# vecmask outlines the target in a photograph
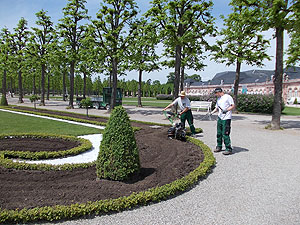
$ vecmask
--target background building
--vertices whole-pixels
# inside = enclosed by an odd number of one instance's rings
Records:
[[[242,72],[241,71],[240,76],[239,93],[252,94],[259,94],[266,95],[274,93],[274,86],[273,81],[274,71],[266,70],[252,70],[248,71]],[[227,93],[233,92],[233,88],[235,77],[235,71],[228,71],[226,72],[217,73],[212,80],[207,81],[203,82],[196,82],[191,79],[184,80],[185,90],[188,95],[207,95],[213,92],[216,87],[221,87]],[[283,98],[285,103],[292,97],[300,97],[300,67],[292,67],[284,70],[283,83]]]

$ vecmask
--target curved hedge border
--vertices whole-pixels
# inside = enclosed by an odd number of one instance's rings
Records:
[[[162,186],[149,189],[146,191],[136,193],[132,193],[130,196],[113,199],[101,200],[93,202],[89,202],[82,204],[74,204],[66,206],[62,205],[58,205],[53,207],[39,207],[31,209],[11,210],[2,209],[0,212],[0,223],[7,223],[11,222],[15,223],[20,222],[26,222],[40,220],[46,220],[50,221],[78,217],[90,214],[95,214],[97,215],[109,212],[117,212],[134,207],[138,205],[145,205],[151,202],[159,202],[186,190],[196,183],[200,178],[205,176],[209,172],[216,161],[209,147],[199,140],[188,137],[187,139],[201,148],[204,154],[204,160],[197,168],[186,176],[171,183]]]
[[[40,159],[59,158],[72,155],[76,155],[82,153],[91,149],[92,148],[92,144],[89,140],[72,136],[62,135],[43,134],[25,133],[20,133],[16,134],[4,134],[0,135],[0,139],[19,137],[26,138],[48,138],[63,139],[63,140],[79,142],[81,144],[78,146],[67,150],[57,151],[41,151],[37,152],[23,151],[4,150],[0,150],[0,154],[4,154],[4,158],[7,157],[26,159],[36,160]]]

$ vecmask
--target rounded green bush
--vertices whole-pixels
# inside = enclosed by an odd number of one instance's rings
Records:
[[[118,106],[113,110],[109,119],[106,127],[103,133],[103,138],[101,143],[100,148],[99,154],[96,162],[97,176],[99,178],[115,180],[126,180],[131,175],[139,172],[140,168],[139,154],[132,126],[131,126],[129,118],[125,110],[122,106]]]

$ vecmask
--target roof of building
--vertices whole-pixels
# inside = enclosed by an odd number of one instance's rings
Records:
[[[255,83],[261,83],[272,80],[272,76],[275,74],[274,70],[248,70],[250,71],[245,71],[240,73],[240,84]],[[230,84],[234,84],[236,74],[235,71],[227,71],[225,72],[217,73],[213,78],[211,81],[201,82],[195,82],[194,80],[190,79],[186,79],[184,82],[189,84],[193,86],[198,86],[210,84],[213,85]],[[293,79],[300,79],[300,67],[292,67],[284,69],[284,73],[288,76],[290,80]]]

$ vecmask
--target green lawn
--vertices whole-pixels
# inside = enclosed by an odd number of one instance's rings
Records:
[[[142,104],[143,106],[147,106],[158,107],[163,108],[170,104],[173,101],[169,100],[157,100],[156,98],[150,97],[143,97],[142,100]],[[137,97],[124,97],[122,100],[122,104],[127,105],[131,105],[136,106],[138,105],[138,101]]]
[[[282,113],[283,115],[287,115],[300,116],[300,108],[290,107],[285,107],[285,108]]]
[[[51,134],[72,135],[76,136],[80,135],[91,134],[99,133],[99,129],[93,128],[77,125],[46,119],[12,113],[0,111],[0,134],[13,133],[47,133]]]

